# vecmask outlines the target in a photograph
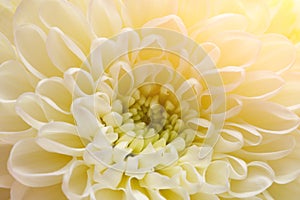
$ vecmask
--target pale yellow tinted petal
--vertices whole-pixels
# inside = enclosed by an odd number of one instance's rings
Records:
[[[177,0],[155,0],[150,3],[146,0],[124,0],[123,2],[124,4],[122,8],[122,16],[128,26],[139,27],[140,27],[148,21],[152,19],[172,14],[176,14],[177,13],[178,5]]]
[[[19,53],[23,62],[28,69],[32,73],[39,78],[43,78],[51,76],[60,76],[61,72],[53,65],[48,56],[46,49],[46,36],[44,32],[38,27],[33,25],[26,25],[19,27],[15,30],[15,34],[16,46]]]
[[[8,168],[13,177],[22,183],[29,186],[35,187],[48,186],[53,185],[58,183],[62,181],[62,176],[66,171],[68,165],[72,159],[72,157],[54,153],[48,152],[43,149],[37,145],[34,139],[27,139],[19,142],[14,146],[11,152],[10,157],[8,161]]]
[[[12,43],[13,39],[13,31],[12,27],[13,15],[13,11],[11,10],[7,7],[1,3],[0,4],[0,32],[6,36]]]
[[[298,116],[281,105],[269,102],[251,102],[253,103],[244,104],[243,108],[239,116],[245,121],[251,125],[256,127],[259,130],[267,133],[282,134],[288,133],[296,129],[299,125],[299,118]]]
[[[4,63],[0,65],[0,99],[5,101],[6,100],[13,100],[17,99],[20,95],[26,92],[32,92],[34,89],[31,83],[30,83],[32,78],[33,78],[24,68],[22,64],[16,61],[11,60],[11,61],[4,62]]]
[[[16,59],[16,54],[14,49],[13,48],[13,47],[10,42],[5,35],[0,32],[0,63],[1,63],[8,60],[15,59]]]
[[[0,143],[0,151],[1,155],[0,160],[0,188],[10,188],[14,180],[13,179],[9,173],[7,169],[7,162],[12,146],[13,145],[5,144]],[[1,198],[1,193],[0,196]]]
[[[18,200],[32,200],[36,199],[53,200],[53,199],[60,200],[67,200],[67,199],[63,193],[61,188],[61,184],[45,187],[30,187],[20,184],[22,183],[15,182],[12,187],[11,195],[11,199]]]
[[[110,37],[117,33],[121,31],[122,25],[122,20],[119,14],[115,4],[114,1],[104,0],[92,0],[89,6],[89,20],[94,31],[98,37]]]
[[[48,0],[42,2],[40,9],[40,17],[43,22],[48,28],[52,27],[56,27],[63,31],[67,35],[73,39],[76,44],[80,47],[83,52],[87,55],[89,51],[92,36],[91,31],[86,19],[79,9],[70,3],[66,1],[52,0]]]
[[[88,196],[89,192],[90,183],[89,179],[88,174],[89,167],[82,162],[81,161],[77,161],[72,164],[68,170],[68,171],[64,176],[62,187],[63,190],[66,196],[70,199],[82,199]]]
[[[0,188],[0,195],[2,199],[3,197],[3,200],[9,200],[10,198],[10,189],[4,188]]]

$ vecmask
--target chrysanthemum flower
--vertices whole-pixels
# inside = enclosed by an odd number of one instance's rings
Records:
[[[300,47],[298,1],[246,1],[232,0],[228,1],[176,0],[125,0],[121,1],[99,0],[25,0],[0,2],[0,195],[1,199],[125,199],[129,200],[210,199],[295,199],[299,198],[300,152],[299,118],[300,114]]]

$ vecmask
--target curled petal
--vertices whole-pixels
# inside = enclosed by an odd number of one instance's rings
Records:
[[[125,192],[122,190],[113,189],[109,188],[104,188],[102,189],[95,189],[95,190],[92,197],[90,198],[93,200],[102,199],[100,198],[107,199],[112,199],[125,200]]]
[[[65,155],[76,156],[82,156],[85,149],[84,143],[85,143],[84,139],[79,137],[75,126],[67,123],[59,122],[53,122],[47,124],[40,129],[38,135],[36,142],[43,148],[48,151],[57,153]]]
[[[295,114],[284,107],[280,105],[274,103],[268,102],[251,102],[253,103],[244,104],[243,108],[239,116],[245,121],[259,130],[267,133],[278,134],[285,134],[290,132],[296,129],[299,125],[299,117]]]
[[[288,199],[295,200],[299,197],[300,193],[299,186],[300,182],[299,177],[297,179],[289,183],[285,184],[279,184],[275,183],[267,190],[269,193],[273,198],[282,199]]]
[[[223,129],[221,133],[221,137],[219,137],[218,141],[214,147],[214,150],[217,152],[221,152],[226,153],[235,151],[241,149],[243,146],[243,137],[241,133],[237,131],[227,129]]]
[[[257,195],[264,191],[270,186],[272,185],[274,175],[272,170],[269,166],[264,163],[260,162],[253,162],[248,164],[248,172],[247,177],[243,180],[231,180],[229,194],[235,197],[240,198],[245,198]]]
[[[84,162],[80,161],[77,161],[72,164],[68,170],[68,171],[64,176],[62,187],[62,191],[63,190],[65,195],[70,199],[81,199],[85,198],[89,195],[89,191],[90,183],[89,176],[88,174],[89,168]]]
[[[32,25],[24,25],[19,27],[15,30],[15,34],[16,46],[22,60],[24,64],[28,69],[29,71],[39,78],[43,79],[42,78],[54,76],[60,76],[61,72],[53,65],[48,56],[46,49],[46,35],[39,27]]]
[[[8,162],[8,169],[15,179],[24,184],[33,187],[50,186],[58,183],[62,181],[62,176],[66,171],[69,167],[68,164],[72,161],[72,157],[46,151],[36,144],[35,139],[25,139],[27,140],[22,140],[13,146]]]

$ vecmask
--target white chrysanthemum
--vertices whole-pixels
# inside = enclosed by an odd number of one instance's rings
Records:
[[[282,34],[297,42],[297,21],[293,20],[286,33],[277,31],[282,10],[291,8],[292,3],[275,2],[229,1],[225,3],[217,1],[189,1],[159,0],[148,1],[138,0],[111,1],[105,0],[75,1],[53,0],[24,0],[20,4],[16,1],[1,3],[0,20],[0,150],[0,197],[15,199],[151,199],[231,199],[235,198],[276,199],[297,199],[300,169],[299,100],[299,67],[300,49]]]

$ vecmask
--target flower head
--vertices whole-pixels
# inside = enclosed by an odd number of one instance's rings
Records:
[[[225,3],[217,1],[185,1],[155,0],[150,2],[130,0],[117,1],[99,0],[82,1],[46,0],[25,0],[18,3],[14,1],[1,4],[0,39],[0,147],[2,155],[0,165],[0,196],[13,199],[118,199],[171,199],[292,198],[297,195],[300,159],[298,151],[300,143],[299,128],[299,56],[298,17],[295,11],[298,1],[229,1]],[[288,16],[283,15],[284,10],[289,12]]]

